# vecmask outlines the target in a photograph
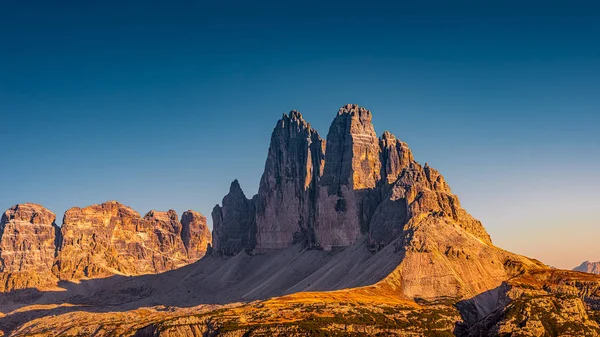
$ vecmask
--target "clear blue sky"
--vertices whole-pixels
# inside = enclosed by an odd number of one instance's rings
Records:
[[[151,209],[197,210],[208,216],[237,177],[248,196],[255,194],[263,168],[272,129],[282,113],[296,108],[324,136],[339,106],[354,102],[372,110],[377,133],[389,130],[410,144],[417,160],[440,169],[467,209],[483,221],[497,246],[537,258],[549,264],[572,268],[584,260],[600,260],[600,135],[600,7],[592,1],[413,1],[392,5],[374,2],[317,3],[273,3],[186,1],[5,1],[0,2],[0,98],[1,128],[0,209],[26,201],[41,203],[58,214],[58,224],[66,208],[117,199],[143,214]]]

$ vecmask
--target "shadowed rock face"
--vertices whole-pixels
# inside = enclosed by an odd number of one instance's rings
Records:
[[[289,247],[294,243],[303,240],[311,240],[314,223],[315,205],[315,193],[322,173],[325,143],[297,111],[291,111],[289,115],[285,114],[278,122],[272,134],[270,146],[256,201],[256,251],[262,252]]]
[[[188,259],[198,259],[204,256],[206,253],[208,245],[212,242],[212,237],[210,232],[206,223],[206,218],[201,214],[191,210],[183,212],[181,219],[182,230],[181,235],[184,246],[186,247]]]
[[[55,223],[55,214],[40,205],[31,203],[26,203],[13,206],[4,213],[0,221],[0,272],[14,272],[37,271],[49,270],[53,264],[56,250],[55,246],[55,242],[57,238],[57,227]]]
[[[381,181],[387,185],[393,184],[402,172],[404,168],[408,167],[410,164],[415,162],[413,155],[407,144],[401,141],[388,131],[385,131],[380,139],[379,143],[381,150],[381,164],[382,162],[381,171]]]
[[[213,225],[213,252],[227,256],[234,255],[244,250],[253,250],[256,242],[255,235],[256,231],[255,218],[255,201],[247,199],[240,186],[238,181],[234,180],[231,185],[229,193],[222,199],[222,206],[216,205],[212,211]]]

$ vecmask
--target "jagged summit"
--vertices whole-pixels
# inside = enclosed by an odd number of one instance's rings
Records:
[[[302,115],[299,111],[295,110],[291,110],[289,113],[289,114],[284,113],[282,119],[284,120],[288,119],[289,120],[300,121],[305,124],[306,123]]]
[[[177,220],[178,218],[176,211],[172,210],[165,211],[149,210],[151,211],[147,212],[144,218],[149,219],[154,218],[163,221]]]
[[[229,192],[222,200],[222,206],[216,205],[211,213],[213,221],[213,251],[226,256],[233,255],[245,250],[253,249],[255,240],[254,236],[255,228],[255,207],[253,201],[247,199],[236,178],[231,184]]]
[[[229,193],[242,193],[243,195],[243,192],[238,180],[236,179],[234,179],[230,185]]]
[[[348,114],[355,115],[355,114],[362,118],[367,119],[370,121],[372,115],[370,110],[368,110],[365,108],[356,104],[354,104],[348,103],[340,108],[338,111],[338,115]]]
[[[311,234],[314,223],[315,206],[313,202],[316,189],[322,175],[325,143],[317,132],[304,120],[299,112],[292,110],[290,116],[280,119],[273,130],[264,171],[260,181],[258,193],[255,198],[256,218],[256,247],[251,247],[257,251],[262,252],[285,248],[299,241],[314,241]]]

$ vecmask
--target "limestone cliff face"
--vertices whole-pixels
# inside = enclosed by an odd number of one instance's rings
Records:
[[[147,230],[151,239],[148,245],[146,241],[146,247],[153,249],[152,262],[155,270],[159,272],[180,267],[188,263],[186,248],[182,239],[182,225],[179,220],[177,214],[173,209],[166,212],[156,211],[152,210],[145,215],[143,219],[143,228]]]
[[[340,109],[329,130],[327,140],[324,169],[317,197],[317,213],[315,229],[316,240],[319,246],[327,250],[336,247],[348,246],[354,243],[361,234],[361,229],[368,225],[369,217],[363,214],[363,199],[375,188],[380,179],[381,167],[379,141],[371,122],[372,116],[370,111],[356,105],[349,104]]]
[[[53,271],[62,279],[71,279],[106,276],[113,274],[138,274],[152,270],[150,261],[152,254],[146,247],[145,243],[152,240],[139,214],[129,207],[116,202],[107,202],[102,204],[89,206],[84,208],[74,207],[66,211],[61,229],[62,238],[59,255]]]
[[[5,212],[0,222],[0,292],[28,288],[53,287],[59,279],[68,280],[108,276],[115,274],[135,275],[161,272],[177,268],[197,260],[205,254],[211,238],[205,219],[201,214],[193,211],[186,211],[179,222],[176,212],[172,210],[165,212],[149,211],[143,219],[134,209],[113,201],[83,208],[75,207],[70,209],[65,213],[62,227],[56,226],[54,213],[37,204],[29,203],[16,205]]]
[[[55,223],[55,214],[42,206],[37,204],[29,203],[14,205],[2,215],[0,222],[0,293],[17,289],[22,289],[42,287],[51,287],[57,281],[50,271],[55,259],[56,249],[56,242],[59,237],[60,233]]]
[[[222,200],[222,206],[216,205],[212,211],[213,225],[213,251],[219,254],[227,256],[231,256],[245,250],[250,251],[254,249],[256,244],[255,202],[246,198],[237,180],[233,180],[229,192]]]
[[[26,203],[13,206],[4,213],[0,221],[0,272],[48,271],[53,263],[55,255],[55,242],[57,238],[57,227],[55,223],[55,214],[40,205],[31,203]]]
[[[198,258],[189,259],[182,233],[183,227],[174,211],[163,212],[151,211],[143,218],[134,210],[115,201],[81,208],[75,207],[68,210],[65,214],[61,231],[61,239],[58,256],[52,271],[61,279],[73,279],[99,277],[115,274],[135,275],[160,272],[180,267]]]
[[[393,184],[398,178],[404,169],[410,165],[410,164],[415,162],[412,152],[406,143],[401,141],[388,131],[385,131],[380,139],[379,143],[381,150],[381,161],[382,165],[381,170],[381,181],[388,185]]]
[[[212,236],[206,222],[206,217],[199,213],[191,210],[183,212],[181,219],[182,230],[181,235],[183,243],[186,248],[188,259],[195,260],[203,257],[206,253],[208,245],[212,243]]]
[[[289,247],[293,243],[305,240],[313,240],[312,235],[315,213],[315,193],[323,170],[324,152],[325,144],[316,131],[304,120],[299,112],[291,111],[289,115],[285,114],[278,122],[273,132],[263,175],[261,179],[258,194],[256,200],[256,251],[262,252]]]

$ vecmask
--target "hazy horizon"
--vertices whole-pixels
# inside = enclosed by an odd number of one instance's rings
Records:
[[[272,130],[282,113],[298,109],[324,139],[339,106],[353,102],[371,110],[377,135],[387,129],[409,145],[418,161],[440,170],[466,210],[483,222],[495,245],[557,267],[571,269],[586,261],[599,261],[597,205],[600,201],[600,108],[600,47],[596,42],[600,32],[596,3],[583,1],[577,8],[555,2],[534,5],[487,4],[439,3],[433,6],[399,4],[375,10],[350,3],[343,8],[324,3],[309,9],[270,4],[228,6],[187,1],[176,5],[150,1],[126,3],[110,1],[95,5],[72,2],[61,8],[42,2],[34,6],[9,1],[0,12],[1,41],[0,50],[0,107],[3,129],[0,209],[28,201],[41,204],[56,213],[58,225],[66,208],[118,200],[143,214],[152,209],[197,210],[209,219],[212,208],[227,193],[231,180],[238,179],[248,198],[257,192]]]

